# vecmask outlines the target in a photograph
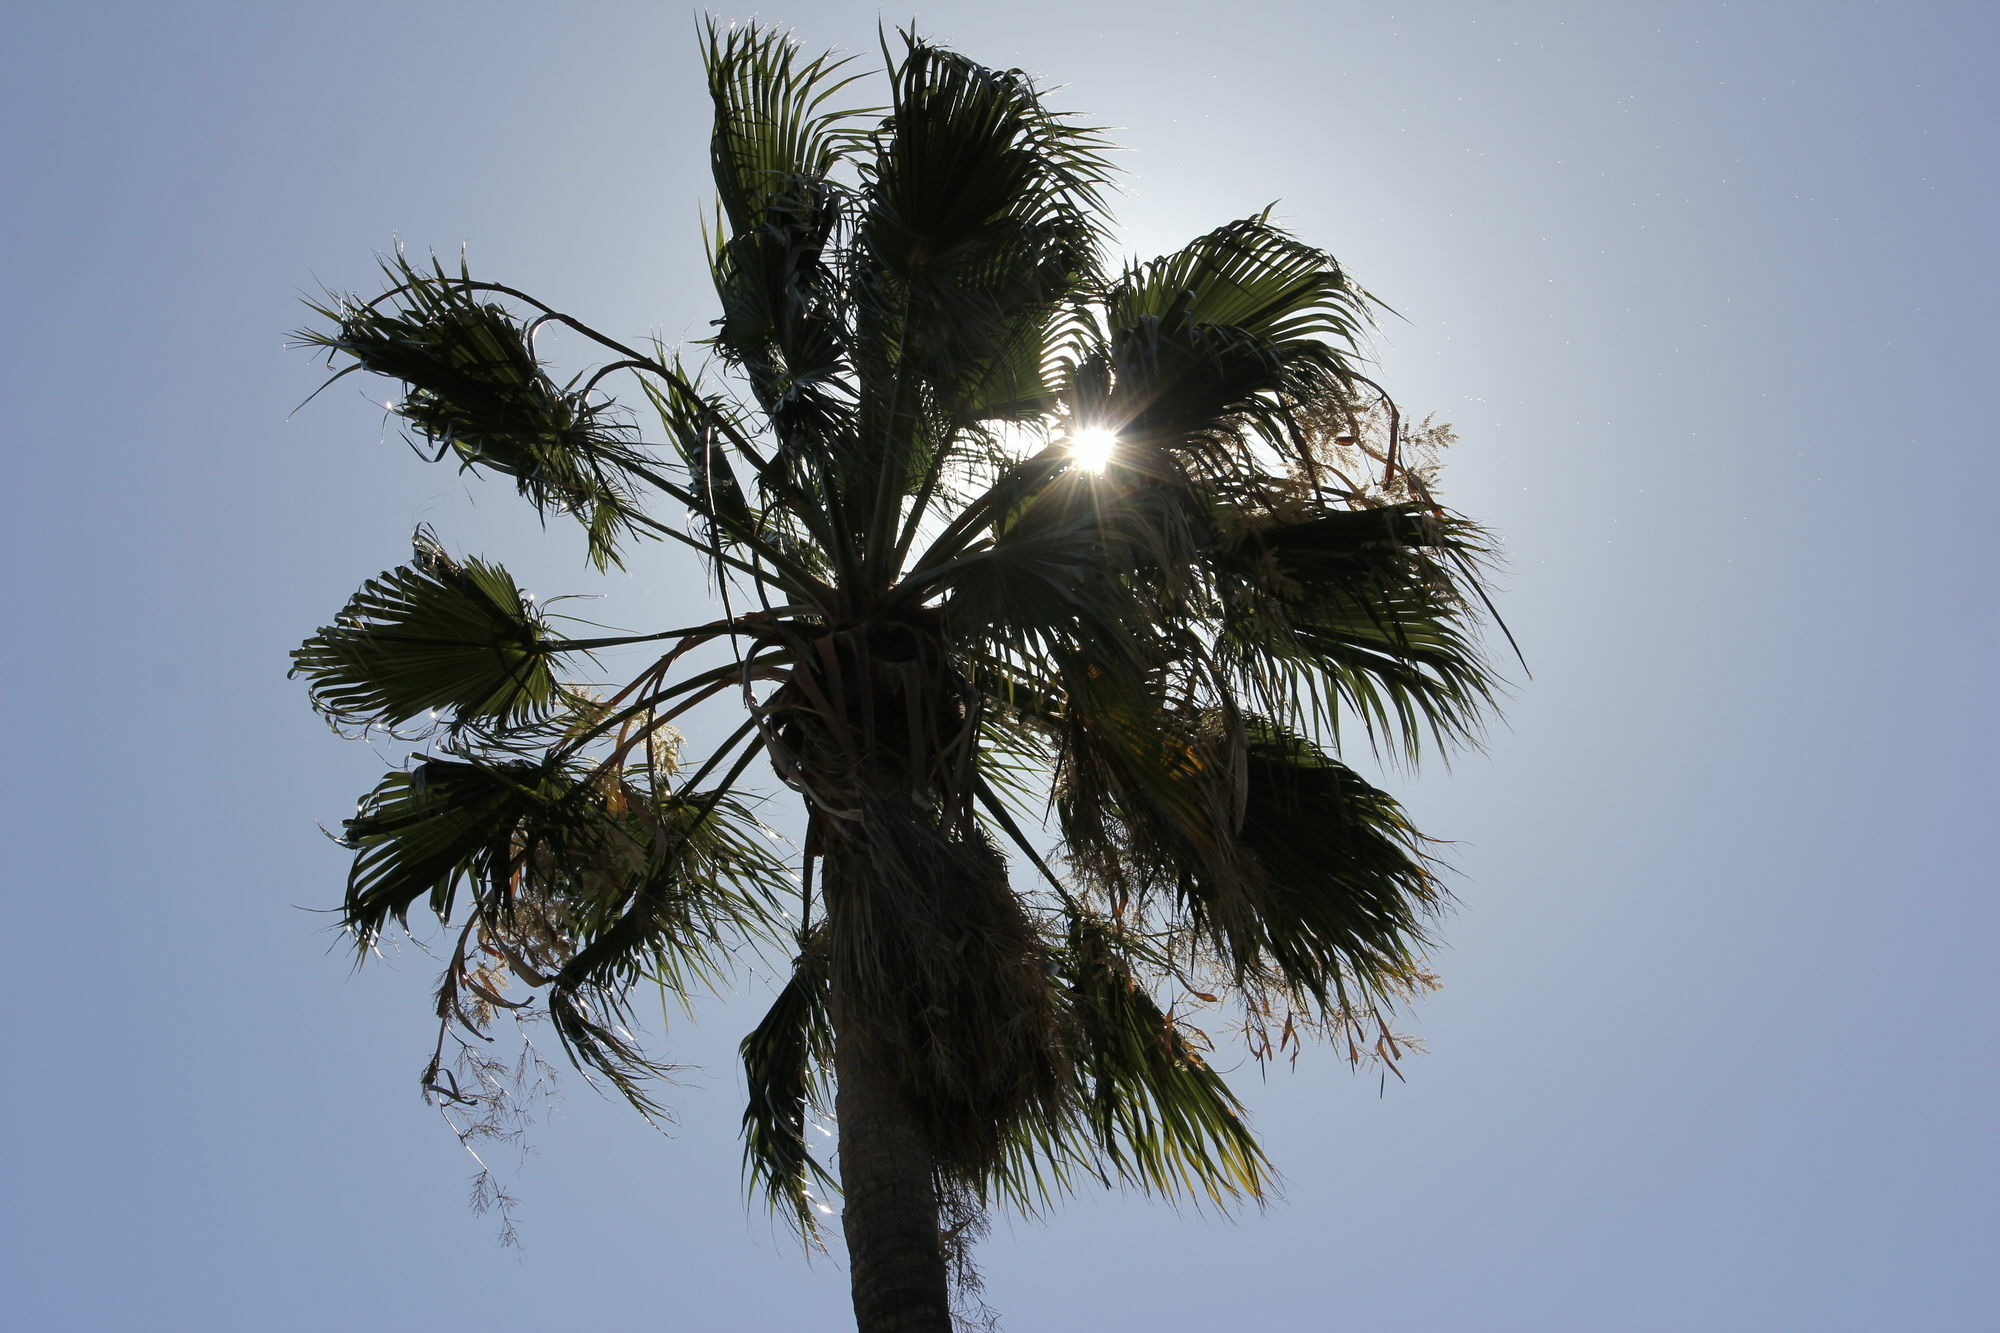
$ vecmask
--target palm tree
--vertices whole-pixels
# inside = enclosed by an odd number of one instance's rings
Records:
[[[685,996],[722,984],[746,951],[791,958],[773,1007],[744,1041],[746,1174],[810,1238],[818,1191],[838,1190],[860,1329],[947,1330],[951,1273],[993,1203],[1038,1209],[1086,1179],[1223,1204],[1264,1195],[1271,1169],[1188,1015],[1220,1004],[1267,1059],[1316,1034],[1394,1062],[1390,1007],[1429,984],[1421,952],[1442,896],[1433,859],[1395,801],[1336,758],[1343,736],[1406,756],[1469,739],[1493,690],[1476,638],[1481,532],[1436,504],[1413,457],[1423,443],[1357,365],[1371,303],[1331,258],[1255,215],[1145,264],[1107,265],[1101,195],[1110,180],[1100,134],[1046,108],[1038,85],[907,34],[887,58],[888,108],[846,111],[847,71],[766,29],[709,27],[705,49],[719,208],[710,254],[722,313],[700,363],[618,341],[514,289],[396,256],[381,297],[327,299],[303,338],[336,368],[398,379],[412,442],[467,471],[505,475],[544,514],[575,518],[600,569],[645,537],[698,551],[721,602],[710,622],[635,635],[573,638],[497,564],[451,555],[425,530],[411,562],[372,580],[294,655],[315,703],[340,729],[425,735],[425,744],[359,802],[343,919],[364,951],[420,907],[450,929],[428,1088],[442,1099],[482,1100],[445,1058],[454,1025],[478,1032],[537,997],[570,1058],[650,1112],[652,1063],[622,1020],[637,981]],[[803,846],[782,856],[755,815],[760,765],[805,799]],[[569,679],[598,651],[635,643],[658,649],[621,689],[590,689]],[[702,705],[734,700],[748,716],[696,763],[675,726]],[[602,364],[559,382],[536,348],[551,323],[604,348]],[[813,1156],[807,1124],[830,1115],[839,1129],[837,1164]],[[612,382],[635,384],[657,440],[605,394]]]

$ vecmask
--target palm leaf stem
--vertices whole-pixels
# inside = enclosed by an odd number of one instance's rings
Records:
[[[1386,407],[1389,417],[1389,433],[1381,485],[1385,488],[1391,484],[1398,470],[1398,462],[1400,438],[1400,409],[1386,389],[1367,377],[1349,369],[1346,377],[1377,391],[1381,405]]]
[[[898,586],[905,599],[913,596],[920,600],[923,592],[947,569],[955,565],[973,539],[996,519],[995,509],[1004,503],[1026,498],[1036,487],[1047,482],[1067,464],[1061,446],[1053,444],[1012,468],[970,504],[927,548],[914,569]]]
[[[578,392],[586,395],[594,391],[600,381],[616,371],[631,369],[658,370],[659,363],[649,358],[643,359],[626,358],[598,367],[586,380]],[[549,317],[543,315],[536,322]]]
[[[760,719],[753,717],[746,720],[718,745],[708,758],[680,785],[683,790],[694,791],[732,749],[757,730]],[[735,781],[749,761],[762,747],[761,737],[738,762],[728,775],[711,793],[710,808],[731,791]]]
[[[762,569],[755,564],[730,555],[712,550],[710,545],[670,525],[643,514],[634,514],[631,521],[656,532],[662,536],[679,542],[739,571],[760,583],[771,581],[771,572]],[[686,502],[685,492],[673,496]]]
[[[467,291],[485,291],[508,296],[541,311],[543,319],[562,323],[588,338],[636,363],[655,366],[664,374],[671,376],[671,372],[635,349],[592,328],[573,317],[546,304],[517,288],[464,276],[458,277],[442,276],[436,279],[420,278],[395,285],[363,304],[362,309],[372,310],[383,302],[409,291],[434,284],[454,287]]]
[[[736,631],[735,627],[726,622],[714,622],[709,626],[675,629],[657,633],[606,637],[591,639],[564,639],[554,643],[536,646],[535,651],[550,653],[584,651],[678,638],[692,638],[698,642]],[[377,634],[372,637],[380,639],[395,639],[400,636]]]
[[[839,518],[830,507],[817,504],[791,481],[783,469],[756,449],[726,413],[710,404],[683,375],[663,370],[662,362],[651,361],[627,364],[629,368],[646,369],[665,378],[681,396],[699,405],[704,418],[719,428],[730,442],[750,463],[761,483],[790,503],[791,511],[824,547],[831,549],[842,545]],[[668,403],[653,385],[641,380],[641,387],[664,417]],[[634,466],[637,472],[659,485],[649,470]],[[697,506],[697,512],[709,513],[709,505]],[[713,477],[703,479],[712,485]]]
[[[620,766],[633,749],[642,744],[651,736],[700,704],[738,683],[734,678],[738,673],[732,670],[730,677],[714,681],[666,711],[649,716],[644,724],[621,738],[615,747],[598,765],[595,772],[600,774],[611,771]]]
[[[879,567],[891,558],[889,548],[895,536],[901,498],[906,492],[908,477],[904,464],[916,442],[918,418],[904,409],[905,396],[910,386],[908,374],[898,373],[892,379],[885,423],[896,433],[887,446],[876,478],[874,503],[869,515],[869,527],[863,548],[862,566],[869,589],[887,589],[894,581],[895,566],[891,565],[886,573]],[[907,328],[909,295],[906,289],[896,326]],[[948,452],[941,445],[938,453]],[[902,438],[906,429],[910,438]]]
[[[748,659],[722,664],[627,706],[595,723],[570,744],[554,754],[560,759],[577,755],[586,746],[640,715],[651,713],[667,700],[693,692],[697,697],[683,700],[653,721],[661,725],[670,723],[724,688],[737,684],[748,674],[751,679],[764,678],[762,668],[767,658],[754,655]],[[658,727],[649,724],[648,733]],[[622,748],[629,753],[629,745]]]
[[[648,689],[663,688],[665,674],[679,658],[705,640],[686,639],[676,645],[604,702],[605,709],[615,709],[625,700]],[[742,665],[741,660],[712,670],[717,673]],[[684,682],[677,689],[686,688],[688,683]],[[620,716],[630,716],[629,712]]]
[[[918,534],[922,521],[950,463],[956,457],[949,448],[940,448],[934,452],[909,514],[903,524],[890,560],[892,570],[902,569]],[[955,439],[971,423],[957,422],[946,438]]]
[[[892,580],[902,568],[942,478],[945,464],[952,451],[941,447],[936,452],[914,497],[897,537],[894,549],[889,553],[886,562]]]
[[[815,600],[821,606],[831,606],[835,603],[836,591],[741,523],[725,518],[689,491],[643,466],[633,465],[632,470],[670,496],[706,518],[717,527],[728,529],[733,540],[751,550],[757,559],[767,562],[782,579],[773,578],[772,573],[665,523],[637,514],[634,521],[704,553],[712,558],[752,577],[759,583],[775,583],[790,593]]]
[[[762,478],[777,486],[781,480],[774,461],[762,454],[729,415],[713,405],[685,376],[656,359],[649,359],[634,364],[636,368],[646,369],[666,380],[680,393],[701,407],[702,415],[725,434],[732,445],[743,453]],[[641,384],[651,392],[651,387]]]
[[[1066,909],[1074,913],[1077,909],[1077,902],[1031,842],[990,782],[982,776],[974,776],[974,791],[977,799],[988,811],[1013,843],[1030,861],[1062,901]]]

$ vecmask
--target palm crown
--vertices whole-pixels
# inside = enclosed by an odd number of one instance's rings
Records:
[[[1146,264],[1107,265],[1100,196],[1110,179],[1099,134],[1045,108],[1037,85],[908,35],[888,58],[889,107],[849,112],[842,62],[806,58],[782,34],[710,27],[706,48],[718,206],[710,253],[721,313],[703,365],[620,343],[514,289],[394,258],[383,297],[327,301],[303,341],[406,386],[398,414],[437,457],[508,478],[542,512],[576,519],[600,568],[641,537],[680,541],[704,557],[723,605],[709,624],[593,640],[566,637],[498,564],[452,557],[425,531],[411,563],[376,577],[294,655],[318,708],[347,729],[435,722],[434,743],[365,796],[344,834],[355,853],[344,918],[364,948],[420,906],[457,932],[438,996],[440,1020],[480,1028],[536,991],[570,1055],[650,1110],[649,1063],[620,1018],[642,977],[684,994],[716,984],[746,940],[793,956],[774,1006],[744,1042],[748,1172],[809,1233],[814,1189],[834,1176],[808,1149],[809,1116],[837,1118],[859,1303],[870,1240],[866,1196],[898,1152],[922,1167],[930,1237],[999,1196],[1033,1208],[1081,1174],[1216,1201],[1264,1191],[1269,1166],[1179,1006],[1233,1001],[1261,1055],[1315,1032],[1394,1055],[1385,1008],[1428,981],[1419,954],[1442,894],[1424,844],[1395,801],[1336,758],[1344,729],[1409,756],[1469,739],[1493,690],[1475,633],[1481,532],[1435,503],[1395,408],[1356,367],[1371,303],[1333,260],[1256,215]],[[802,857],[781,857],[752,812],[758,761],[806,799]],[[566,682],[594,649],[652,641],[661,653],[615,693]],[[559,383],[535,348],[552,321],[604,347],[603,365]],[[748,714],[700,763],[682,755],[676,721],[718,699]],[[661,434],[649,442],[605,390],[633,383]],[[454,1094],[441,1056],[426,1081]],[[1100,460],[1076,446],[1116,437]]]

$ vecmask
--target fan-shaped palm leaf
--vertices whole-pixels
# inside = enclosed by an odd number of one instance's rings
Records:
[[[1258,718],[1245,727],[1243,816],[1237,833],[1251,872],[1230,882],[1196,878],[1183,886],[1190,924],[1211,937],[1238,975],[1309,997],[1327,1014],[1406,996],[1418,984],[1420,951],[1427,943],[1426,922],[1445,900],[1432,859],[1398,803],[1300,736]]]
[[[864,392],[858,409],[863,450],[853,471],[866,482],[851,507],[868,515],[875,545],[895,547],[896,505],[905,494],[929,495],[965,424],[992,415],[1017,415],[1044,397],[1044,356],[1060,308],[1096,279],[1098,235],[1092,216],[1107,175],[1098,134],[1044,110],[1033,84],[1017,71],[997,72],[909,36],[893,75],[894,103],[862,165],[865,185],[855,241],[856,362]]]
[[[1344,391],[1355,344],[1367,321],[1367,300],[1330,256],[1300,243],[1270,223],[1266,214],[1224,225],[1176,253],[1130,269],[1105,299],[1105,343],[1087,358],[1091,371],[1079,379],[1078,416],[1114,426],[1132,440],[1204,454],[1209,472],[1226,471],[1246,432],[1298,457],[1305,453],[1293,405]]]
[[[1131,269],[1107,297],[1105,321],[1113,331],[1139,328],[1146,320],[1235,328],[1270,345],[1353,344],[1365,327],[1367,296],[1351,284],[1339,264],[1328,254],[1302,243],[1271,223],[1268,212],[1218,227],[1177,252]]]
[[[628,992],[636,980],[652,979],[668,994],[687,996],[718,987],[735,951],[770,941],[780,921],[775,897],[792,882],[769,832],[729,790],[755,746],[740,758],[719,789],[658,794],[630,788],[610,811],[612,826],[596,864],[563,859],[563,850],[553,846],[541,869],[555,877],[559,893],[575,894],[567,918],[572,923],[573,951],[548,983],[549,1010],[559,1036],[575,1059],[608,1077],[637,1108],[650,1114],[658,1111],[643,1082],[659,1068],[635,1046],[626,1021]]]
[[[1445,744],[1470,740],[1495,691],[1493,675],[1474,631],[1473,603],[1480,598],[1477,562],[1485,557],[1483,533],[1464,521],[1440,516],[1421,504],[1359,510],[1327,509],[1293,521],[1256,520],[1215,552],[1227,628],[1219,643],[1221,657],[1257,690],[1266,707],[1281,700],[1302,701],[1311,722],[1336,725],[1344,712],[1413,758],[1426,734]]]
[[[995,1192],[1032,1211],[1070,1188],[1078,1171],[1119,1181],[1148,1193],[1216,1202],[1264,1198],[1274,1183],[1269,1162],[1247,1124],[1242,1105],[1196,1048],[1203,1039],[1161,1008],[1133,970],[1131,955],[1153,952],[1108,920],[1080,908],[1070,914],[1066,947],[1058,956],[1075,1082],[1062,1120],[1025,1123],[1016,1134],[990,1185]]]
[[[382,309],[384,301],[312,306],[335,326],[329,331],[306,329],[296,335],[302,345],[327,348],[330,360],[349,359],[334,378],[360,368],[404,382],[408,393],[395,410],[421,435],[474,470],[491,470],[509,476],[541,511],[572,514],[586,529],[591,557],[601,567],[615,560],[620,541],[644,524],[632,482],[646,461],[631,445],[631,429],[611,407],[591,399],[586,389],[558,385],[543,369],[533,347],[532,330],[499,305],[483,301],[467,273],[454,278],[438,263],[426,274],[399,255],[383,264],[392,284],[393,310]]]
[[[565,638],[552,632],[537,608],[503,567],[474,558],[461,563],[451,560],[426,530],[417,533],[414,562],[367,581],[334,620],[293,652],[292,675],[307,678],[315,706],[337,724],[355,727],[398,725],[427,714],[448,713],[457,721],[514,725],[534,720],[560,704],[565,694],[552,673],[553,658],[567,650]]]
[[[751,27],[720,29],[711,20],[704,52],[710,91],[716,110],[711,156],[720,209],[729,233],[714,238],[712,273],[723,311],[715,344],[724,357],[743,371],[786,451],[818,445],[846,430],[843,408],[852,400],[843,356],[846,337],[837,302],[837,280],[823,254],[843,216],[835,173],[845,155],[843,125],[859,113],[828,106],[853,80],[838,77],[844,61],[804,58],[789,36]]]
[[[523,855],[530,849],[555,847],[568,854],[590,841],[591,826],[568,801],[578,788],[577,774],[556,766],[518,762],[490,764],[459,760],[429,759],[388,775],[362,800],[355,816],[343,823],[343,841],[355,851],[343,919],[363,947],[371,946],[390,919],[406,924],[409,908],[428,895],[430,910],[441,920],[451,919],[461,885],[504,899]]]
[[[824,942],[815,938],[804,941],[790,978],[756,1028],[743,1039],[740,1050],[750,1097],[743,1117],[744,1169],[753,1187],[763,1191],[775,1209],[783,1212],[802,1236],[811,1239],[819,1232],[814,1190],[836,1191],[832,1176],[813,1154],[806,1133],[814,1115],[831,1118],[825,1076],[833,1061],[833,1033],[827,1008]]]

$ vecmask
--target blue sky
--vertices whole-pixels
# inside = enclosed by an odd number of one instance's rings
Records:
[[[1993,430],[1982,388],[1994,353],[1993,8],[1974,4],[1116,4],[921,6],[919,26],[988,63],[1034,69],[1133,150],[1119,214],[1129,250],[1149,255],[1267,204],[1400,311],[1377,350],[1400,399],[1459,426],[1444,493],[1507,540],[1504,610],[1532,665],[1485,753],[1400,784],[1462,871],[1438,966],[1446,985],[1408,1020],[1430,1050],[1384,1091],[1322,1052],[1243,1084],[1289,1189],[1270,1211],[1227,1224],[1120,1197],[1084,1197],[1046,1223],[998,1222],[981,1258],[1009,1329],[1970,1330],[1993,1326],[1991,723]],[[5,61],[8,453],[8,902],[15,1015],[7,1027],[5,1286],[20,1327],[56,1329],[423,1329],[477,1310],[516,1325],[837,1330],[846,1316],[838,1263],[806,1264],[738,1189],[734,1047],[749,1010],[720,1003],[672,1026],[662,1050],[688,1067],[669,1138],[574,1081],[514,1174],[526,1248],[504,1252],[462,1202],[470,1165],[417,1096],[430,962],[417,953],[355,975],[328,925],[344,860],[319,834],[382,769],[311,717],[284,655],[430,521],[454,548],[502,557],[542,595],[593,588],[570,533],[543,534],[507,493],[416,462],[348,382],[293,418],[317,368],[281,345],[319,284],[367,286],[376,249],[468,247],[474,267],[629,336],[702,337],[706,126],[690,8],[596,0],[568,5],[418,3],[95,5],[18,15]],[[607,620],[666,623],[697,594],[688,566],[661,550],[602,602]],[[760,12],[815,45],[872,51],[877,9],[843,2]]]

